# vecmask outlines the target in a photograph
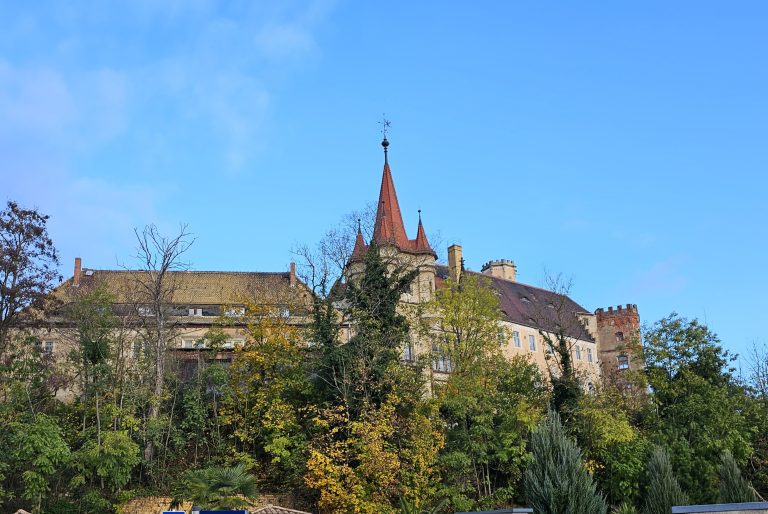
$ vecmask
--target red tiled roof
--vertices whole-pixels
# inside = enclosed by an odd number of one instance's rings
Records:
[[[391,243],[402,249],[408,247],[410,242],[406,233],[389,165],[385,162],[384,166],[373,236],[374,241],[378,243]]]
[[[389,164],[385,161],[383,172],[373,236],[373,240],[379,245],[390,244],[405,252],[421,254],[435,254],[428,241],[422,224],[420,220],[416,239],[412,240],[408,239],[403,220]],[[358,246],[356,242],[356,250]]]

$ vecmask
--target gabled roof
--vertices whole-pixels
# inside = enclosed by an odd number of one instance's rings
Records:
[[[579,317],[580,314],[590,314],[590,312],[567,296],[533,286],[492,276],[466,270],[462,272],[488,278],[492,287],[499,293],[499,306],[506,321],[534,328],[540,328],[554,333],[559,325],[568,336],[580,340],[593,342],[594,338],[586,329]],[[449,277],[449,266],[442,265],[436,265],[437,286]]]
[[[295,298],[296,289],[290,287],[290,272],[241,272],[219,271],[176,271],[168,272],[167,283],[172,285],[173,294],[168,303],[179,305],[193,304],[202,305],[233,305],[255,300],[270,303],[284,303],[290,298]],[[149,274],[145,271],[123,270],[98,270],[83,268],[79,288],[90,288],[101,286],[115,296],[115,303],[133,303],[140,284]],[[61,286],[72,286],[71,278]],[[59,286],[59,290],[64,293],[66,288]],[[308,290],[301,285],[304,292]]]

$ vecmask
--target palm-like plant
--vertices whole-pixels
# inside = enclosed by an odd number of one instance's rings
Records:
[[[191,500],[193,504],[200,505],[210,509],[218,509],[233,510],[248,506],[250,500],[254,499],[257,494],[256,478],[246,471],[243,464],[227,468],[211,468],[186,471],[174,492],[173,507],[179,506],[184,499]]]

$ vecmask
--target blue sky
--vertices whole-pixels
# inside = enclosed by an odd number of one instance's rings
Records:
[[[413,238],[420,207],[428,232],[440,232],[444,244],[461,243],[470,269],[496,257],[516,260],[521,281],[541,285],[546,271],[573,277],[573,297],[589,309],[636,302],[646,322],[673,312],[705,320],[731,350],[744,353],[754,342],[765,346],[768,278],[765,196],[768,191],[768,5],[764,2],[338,2],[242,1],[21,2],[0,0],[0,200],[13,199],[51,214],[51,233],[61,253],[63,274],[71,274],[72,258],[80,255],[87,267],[108,268],[131,261],[134,228],[153,222],[171,234],[183,221],[198,238],[188,257],[196,269],[284,271],[297,244],[314,242],[346,213],[376,200],[382,164],[378,121],[384,112],[392,122],[390,160],[406,224]]]

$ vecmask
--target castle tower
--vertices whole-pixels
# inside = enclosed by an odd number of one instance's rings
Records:
[[[628,303],[626,306],[610,307],[606,310],[601,307],[595,311],[597,330],[597,341],[603,375],[607,377],[617,376],[621,373],[628,370],[639,370],[644,366],[639,353],[641,347],[640,320],[637,305]]]
[[[409,240],[404,224],[390,167],[388,161],[388,149],[389,143],[385,136],[381,144],[384,150],[384,164],[372,240],[380,249],[382,256],[393,267],[403,267],[419,270],[419,274],[412,285],[410,293],[406,294],[403,300],[409,303],[418,303],[428,301],[434,291],[436,254],[429,244],[423,224],[420,210],[416,238]],[[354,248],[347,266],[346,275],[349,280],[354,280],[355,275],[362,271],[364,256],[369,247],[365,243],[360,226],[358,231]]]

